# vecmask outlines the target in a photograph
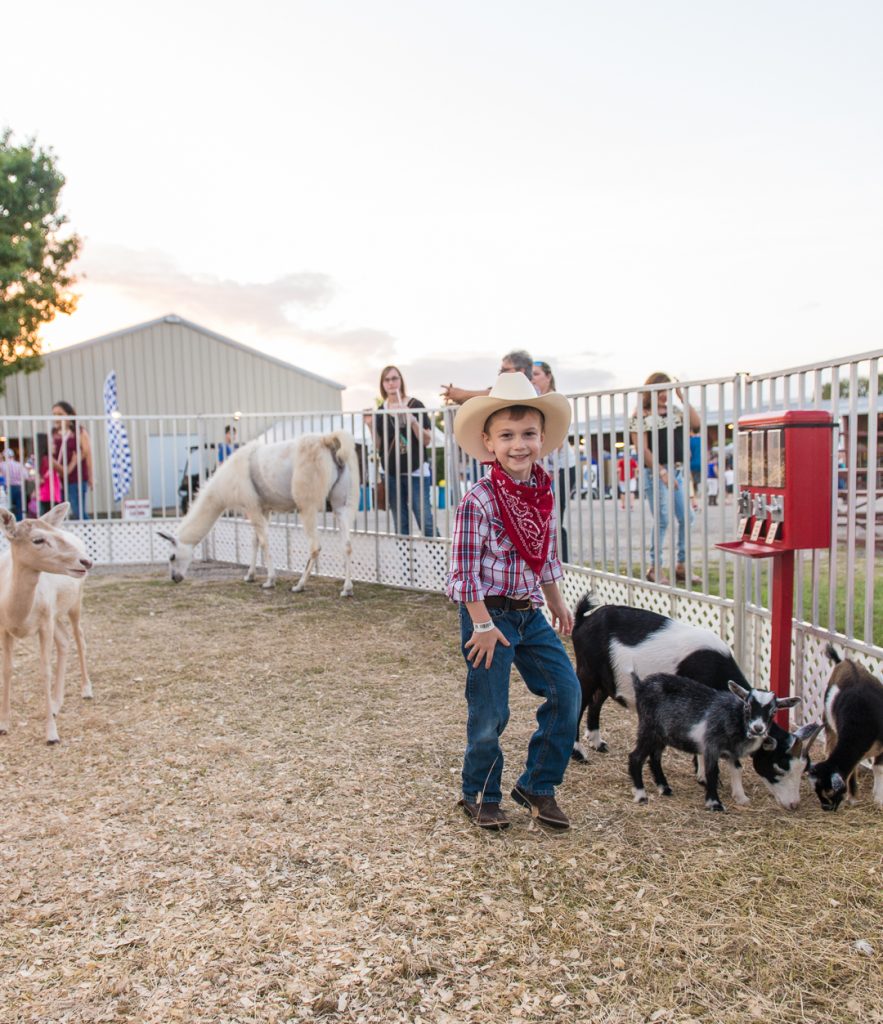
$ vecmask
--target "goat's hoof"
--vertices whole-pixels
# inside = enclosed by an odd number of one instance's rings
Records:
[[[725,808],[720,801],[708,800],[707,799],[706,804],[707,809],[713,812],[725,812]]]
[[[594,748],[597,753],[605,753],[605,754],[609,752],[609,747],[607,743],[602,740]]]
[[[57,737],[52,739],[47,739],[46,744],[50,746],[56,745],[60,743],[60,738]]]
[[[344,589],[340,592],[340,596],[345,598],[346,597],[353,597],[354,593],[352,588],[348,589]]]
[[[635,791],[634,796],[634,802],[638,804],[648,804],[649,801],[646,793],[643,789],[639,791]]]
[[[663,786],[659,786],[658,790],[661,796],[668,797],[673,797],[673,791],[669,785],[665,785]]]
[[[89,700],[93,699],[93,693],[91,683],[90,683],[83,687],[81,695],[82,699]]]
[[[7,735],[8,733],[8,727],[0,727],[0,735]]]
[[[261,585],[261,589],[268,590],[274,589],[275,585],[275,581],[269,581],[269,580]]]
[[[749,806],[752,801],[746,796],[739,798],[734,798],[734,802],[739,806]]]
[[[586,764],[589,760],[585,753],[579,745],[575,745],[571,752],[571,759],[576,762]]]
[[[247,583],[254,582],[255,578],[255,576],[251,574],[247,574],[243,579],[243,581]]]

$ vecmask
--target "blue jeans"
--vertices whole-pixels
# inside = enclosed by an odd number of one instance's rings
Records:
[[[669,524],[669,486],[659,480],[654,479],[651,467],[645,467],[644,472],[645,495],[656,520],[659,536],[660,558]],[[684,563],[686,556],[686,529],[688,509],[688,499],[687,488],[681,472],[677,470],[675,477],[677,484],[673,493],[673,502],[675,518],[677,523],[677,563]],[[655,551],[656,529],[651,530],[650,559],[651,565],[658,564]],[[689,513],[689,521],[691,525],[695,516],[690,508]]]
[[[412,510],[419,526],[426,537],[436,536],[434,528],[431,500],[431,477],[399,476],[388,474],[385,479],[388,507],[393,513],[399,532],[406,535],[411,534],[410,511]]]
[[[490,615],[511,646],[496,645],[491,667],[474,668],[468,660],[465,694],[467,702],[467,741],[462,773],[463,796],[468,802],[498,804],[502,798],[503,755],[499,740],[509,720],[509,690],[511,669],[514,663],[532,694],[545,698],[536,713],[538,727],[529,742],[526,764],[517,784],[533,795],[554,795],[555,787],[561,783],[572,751],[581,701],[580,685],[562,643],[540,611],[515,612],[491,609]],[[465,643],[472,635],[472,623],[465,606],[460,604],[461,649],[466,657]]]
[[[70,502],[71,508],[69,518],[72,520],[89,519],[87,508],[87,496],[89,487],[88,483],[68,481],[68,492],[65,499]]]

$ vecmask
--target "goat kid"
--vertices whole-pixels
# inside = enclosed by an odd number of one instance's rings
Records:
[[[69,640],[63,622],[66,617],[71,624],[78,651],[82,680],[82,697],[87,699],[93,696],[86,665],[84,637],[80,622],[83,581],[92,564],[79,538],[58,528],[68,514],[70,505],[66,502],[56,506],[39,519],[17,522],[8,510],[0,508],[0,529],[9,542],[9,549],[0,556],[0,636],[3,652],[2,677],[2,698],[0,702],[0,734],[8,733],[10,726],[10,693],[15,640],[37,634],[39,638],[40,664],[46,695],[46,743],[59,743],[56,720],[64,701],[65,677]],[[57,650],[54,677],[51,664],[52,642]]]
[[[631,679],[638,719],[638,734],[635,748],[629,756],[629,771],[632,779],[635,802],[644,803],[648,800],[643,781],[643,765],[649,758],[652,775],[661,795],[670,796],[672,791],[662,770],[661,755],[668,745],[703,758],[705,772],[706,808],[721,812],[725,809],[718,795],[719,761],[722,757],[732,762],[756,751],[764,745],[773,748],[774,742],[768,735],[775,712],[799,703],[799,696],[779,699],[769,691],[748,690],[733,681],[729,682],[729,692],[720,692],[697,685],[694,680],[667,673],[656,673],[642,679],[634,672]]]
[[[573,636],[577,675],[583,692],[579,722],[587,712],[585,744],[602,753],[609,750],[600,733],[600,709],[609,696],[633,711],[632,670],[640,676],[662,672],[684,677],[717,691],[726,691],[731,680],[747,690],[752,689],[725,642],[710,630],[681,623],[651,611],[616,605],[597,606],[591,595],[585,594],[576,608]],[[768,732],[774,746],[762,746],[750,754],[755,771],[778,804],[788,811],[799,807],[801,778],[809,766],[808,752],[811,743],[822,727],[820,723],[808,723],[792,733],[772,721]],[[743,788],[741,764],[737,758],[730,763],[731,792],[735,803],[744,805],[749,802]],[[572,757],[579,762],[587,760],[586,749],[579,740],[579,724]],[[700,783],[706,782],[700,757],[697,776]]]
[[[883,809],[883,684],[865,668],[853,660],[841,658],[830,643],[825,651],[835,665],[827,686],[824,701],[827,744],[827,758],[810,766],[809,776],[824,811],[835,811],[846,797],[848,805],[856,803],[857,787],[857,768],[861,759],[873,759],[873,798],[876,805]]]

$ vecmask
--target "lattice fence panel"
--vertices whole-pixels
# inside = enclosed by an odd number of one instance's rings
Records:
[[[673,617],[673,594],[661,588],[653,588],[636,585],[631,592],[632,598],[631,603],[633,607],[638,607],[647,609],[669,617]]]
[[[353,556],[353,579],[368,582],[379,582],[377,571],[377,546],[378,538],[373,535],[361,534],[353,534],[352,538]]]
[[[710,630],[719,635],[721,631],[721,620],[720,607],[712,602],[679,597],[676,602],[675,614],[678,620],[689,625]]]
[[[794,663],[800,666],[799,672],[794,670],[792,677],[795,681],[795,692],[803,698],[802,703],[793,710],[794,721],[801,724],[809,721],[824,722],[824,694],[833,665],[825,653],[826,639],[805,631],[798,627],[795,632],[795,651],[799,654]]]

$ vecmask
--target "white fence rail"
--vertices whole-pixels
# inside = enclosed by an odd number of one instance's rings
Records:
[[[736,536],[737,510],[731,479],[740,414],[802,407],[829,410],[835,420],[830,511],[834,541],[830,549],[797,553],[792,680],[806,698],[802,717],[817,717],[829,667],[823,648],[831,640],[879,672],[883,654],[875,635],[883,601],[877,586],[883,507],[879,445],[881,351],[760,376],[747,375],[571,396],[575,422],[569,441],[550,461],[568,553],[565,592],[571,604],[591,585],[603,600],[648,607],[715,630],[733,647],[747,672],[761,684],[769,681],[771,560],[739,559],[714,546]],[[374,438],[383,443],[384,431],[371,431],[372,418],[361,413],[267,413],[239,416],[123,417],[130,440],[135,477],[131,494],[122,502],[113,502],[104,417],[79,417],[76,450],[91,449],[93,482],[85,503],[90,519],[74,524],[97,561],[118,564],[163,562],[169,551],[155,530],[158,519],[173,527],[194,494],[217,469],[228,425],[236,431],[232,443],[287,439],[303,433],[345,428],[357,438],[363,475],[354,546],[356,580],[429,590],[443,588],[455,503],[480,469],[453,444],[452,409],[427,410],[433,424],[431,443],[415,457],[419,475],[405,475],[397,489],[411,508],[428,486],[433,530],[408,516],[411,529],[401,532],[395,510],[377,505],[382,483],[389,484]],[[688,403],[700,414],[691,469],[686,438],[681,465],[676,465],[673,424],[657,429],[654,451],[665,432],[670,476],[681,471],[694,511],[684,538],[686,579],[671,586],[648,582],[650,540],[660,553],[661,571],[675,581],[678,560],[673,494],[668,496],[669,530],[665,539],[645,497],[648,478],[632,445],[644,423],[642,394],[650,391],[649,414],[656,412],[663,393],[670,407]],[[40,479],[36,452],[52,442],[53,418],[0,416],[3,448],[15,455],[0,461],[3,501],[26,509]],[[224,516],[202,544],[202,557],[247,564],[251,547],[251,528],[236,516]],[[271,557],[279,570],[299,571],[307,555],[296,517],[279,516],[271,528]],[[333,576],[340,571],[335,537],[326,536],[323,543],[322,572]],[[402,442],[410,459],[415,438],[410,431]]]

